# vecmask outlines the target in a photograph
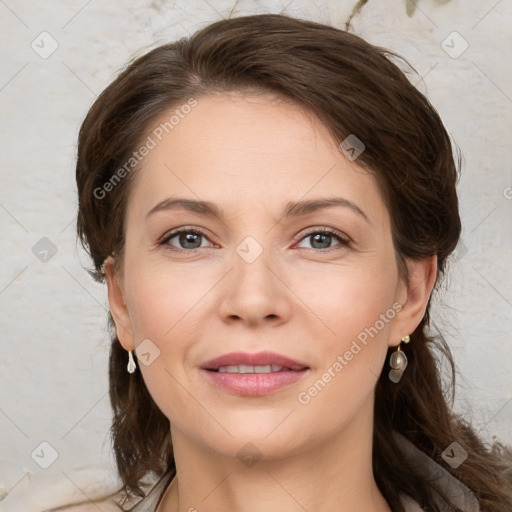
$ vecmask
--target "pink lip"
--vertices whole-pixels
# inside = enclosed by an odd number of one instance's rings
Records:
[[[221,373],[214,371],[202,369],[201,373],[205,375],[211,383],[225,390],[238,395],[257,396],[267,395],[297,381],[310,371],[309,369],[281,371],[262,374],[249,374]]]
[[[218,370],[218,368],[222,366],[239,365],[241,364],[253,366],[258,366],[277,365],[285,367],[291,370],[300,370],[307,369],[308,366],[282,355],[268,351],[265,351],[252,354],[239,352],[226,354],[211,360],[203,364],[201,368],[208,370]]]
[[[210,382],[219,387],[228,391],[239,395],[258,396],[266,395],[295,382],[305,375],[310,369],[307,365],[273,352],[264,351],[257,353],[229,353],[206,362],[201,368]],[[284,368],[279,372],[244,374],[217,372],[218,368],[222,366],[242,365],[259,366],[278,365]]]

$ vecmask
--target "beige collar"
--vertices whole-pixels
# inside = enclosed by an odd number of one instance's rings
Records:
[[[407,460],[413,471],[422,475],[429,481],[434,492],[435,499],[440,509],[446,508],[446,505],[439,495],[437,489],[441,490],[450,500],[451,504],[458,508],[462,512],[480,512],[480,508],[477,500],[473,492],[460,481],[450,474],[449,472],[419,449],[411,442],[398,432],[394,431],[393,435],[402,452],[403,455]],[[402,500],[410,502],[410,498],[407,496]],[[411,508],[411,512],[415,509]]]

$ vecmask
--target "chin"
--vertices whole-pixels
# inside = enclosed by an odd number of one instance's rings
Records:
[[[210,424],[207,431],[195,433],[197,437],[201,440],[201,444],[206,445],[212,450],[225,457],[236,458],[253,457],[266,460],[275,460],[284,458],[294,451],[298,450],[303,443],[307,444],[307,440],[297,435],[299,431],[303,435],[304,431],[297,426],[286,430],[277,422],[273,422],[271,428],[265,424],[247,421],[241,424],[229,421],[226,428],[229,434],[220,427],[215,429],[215,435]],[[293,432],[289,429],[294,428]]]

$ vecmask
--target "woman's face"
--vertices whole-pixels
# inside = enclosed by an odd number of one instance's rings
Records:
[[[249,441],[262,457],[278,457],[308,449],[355,424],[370,427],[374,389],[389,345],[396,345],[419,324],[430,291],[403,307],[409,292],[397,273],[389,216],[374,177],[344,156],[320,121],[291,105],[268,96],[230,95],[198,97],[196,105],[159,139],[153,130],[149,135],[155,143],[144,159],[127,206],[124,272],[114,280],[108,266],[109,297],[121,343],[127,351],[137,347],[138,367],[154,400],[171,422],[172,431],[225,456],[235,457]],[[299,371],[252,375],[213,372],[203,368],[208,361],[231,352],[251,354],[267,351],[291,358],[307,369]],[[338,204],[325,208],[316,201],[337,200]],[[168,112],[154,127],[168,121],[173,112]],[[187,200],[190,208],[170,201]],[[220,380],[225,378],[230,387],[221,387]]]

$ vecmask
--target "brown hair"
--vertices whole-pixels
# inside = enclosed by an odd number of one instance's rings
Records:
[[[391,217],[394,244],[401,276],[407,278],[405,261],[438,255],[438,287],[449,256],[457,245],[461,229],[456,191],[461,155],[455,156],[449,136],[432,104],[412,85],[397,63],[399,56],[340,29],[283,15],[266,14],[240,17],[212,23],[190,37],[157,48],[135,60],[100,94],[83,123],[79,135],[76,173],[79,201],[77,226],[79,238],[95,264],[89,272],[97,281],[104,281],[103,264],[108,255],[115,255],[116,269],[122,270],[126,203],[137,169],[127,173],[107,194],[98,193],[140,145],[157,118],[193,98],[226,91],[261,91],[288,99],[320,118],[338,144],[352,133],[366,146],[356,163],[376,177]],[[398,494],[407,493],[428,511],[457,510],[453,507],[441,509],[434,499],[437,491],[448,504],[450,500],[434,484],[415,472],[396,454],[400,452],[392,433],[395,429],[474,492],[483,512],[503,512],[512,510],[511,451],[497,441],[489,448],[464,419],[452,412],[456,370],[449,347],[443,339],[429,334],[430,299],[426,314],[411,336],[412,342],[403,347],[410,364],[399,384],[391,383],[384,368],[376,385],[373,455],[374,476],[380,490],[394,512],[404,512]],[[113,329],[109,371],[113,423],[111,431],[117,467],[124,486],[119,490],[126,498],[144,496],[143,479],[151,473],[158,475],[175,471],[169,422],[150,396],[140,372],[127,373],[127,356]],[[463,464],[452,470],[440,455],[455,440],[470,454]],[[449,385],[444,389],[440,361],[445,358],[451,372]],[[110,327],[115,326],[109,313]]]

